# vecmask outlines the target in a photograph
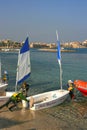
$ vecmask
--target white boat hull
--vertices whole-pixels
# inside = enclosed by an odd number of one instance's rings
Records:
[[[9,96],[0,96],[0,106],[7,102],[7,101],[9,98]]]
[[[6,83],[0,83],[0,92],[2,92],[6,89],[8,84]]]
[[[43,93],[29,97],[26,99],[30,100],[30,110],[38,110],[51,107],[56,106],[64,102],[67,98],[69,94],[69,91],[65,90],[63,90],[59,89],[61,90],[56,90],[44,93]]]
[[[7,91],[6,94],[7,97],[11,97],[13,94],[14,93],[16,92],[14,91],[10,91],[12,92]]]
[[[4,95],[3,93],[4,96],[0,96],[0,106],[7,102],[7,100],[11,97],[13,93],[16,93],[14,92],[4,92]]]

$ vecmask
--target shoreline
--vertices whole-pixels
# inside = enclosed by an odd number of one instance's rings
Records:
[[[50,52],[57,52],[57,49],[48,49],[44,48],[46,49],[43,48],[42,49],[38,49],[39,51]],[[75,52],[75,50],[69,50],[61,49],[61,52]]]

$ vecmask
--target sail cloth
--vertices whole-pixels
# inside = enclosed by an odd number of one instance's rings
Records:
[[[57,53],[58,51],[57,55],[58,61],[60,66],[61,64],[61,53],[60,42],[61,41],[57,40],[58,45],[58,49]]]
[[[62,71],[61,58],[61,51],[60,42],[58,38],[58,34],[56,30],[57,40],[57,45],[58,43],[57,47],[58,46],[57,50],[58,48],[57,53],[57,58],[59,63],[60,71],[60,86],[62,90]]]
[[[61,53],[60,42],[58,37],[58,33],[56,29],[57,42],[58,45],[56,46],[58,47],[57,50],[57,57],[60,67],[61,65]]]
[[[16,78],[16,86],[20,83],[22,82],[29,77],[31,72],[30,59],[30,50],[29,46],[28,37],[27,37],[24,44],[23,45],[19,52],[18,59],[17,73]]]

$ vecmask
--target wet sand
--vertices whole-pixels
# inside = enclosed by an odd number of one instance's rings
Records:
[[[74,130],[87,130],[87,101],[80,101],[78,102],[73,102],[67,103],[67,102],[61,105],[47,109],[36,111],[31,111],[28,109],[22,109],[16,110],[12,112],[7,109],[9,108],[4,108],[1,110],[0,111],[0,130]]]

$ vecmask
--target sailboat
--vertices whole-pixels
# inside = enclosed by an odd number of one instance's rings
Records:
[[[18,58],[17,70],[16,79],[16,84],[14,88],[15,88],[15,91],[12,92],[10,91],[11,92],[7,91],[6,92],[5,96],[0,96],[0,105],[2,101],[2,103],[3,103],[7,101],[10,96],[14,93],[18,91],[18,85],[24,81],[28,78],[29,78],[29,77],[31,73],[30,58],[30,49],[28,39],[28,37],[27,37],[24,44],[23,45],[19,51]]]
[[[58,59],[60,70],[60,89],[56,90],[43,93],[37,94],[38,95],[33,95],[27,98],[30,102],[30,110],[35,110],[33,111],[43,109],[51,107],[56,106],[64,102],[67,98],[69,94],[69,91],[68,90],[64,90],[62,87],[62,73],[61,58],[61,54],[60,45],[60,41],[58,39],[58,34],[56,31],[57,37],[58,49],[58,53],[57,57],[58,55]]]
[[[1,58],[0,60],[0,92],[3,92],[6,88],[8,84],[7,82],[3,82],[2,78],[1,69]]]

